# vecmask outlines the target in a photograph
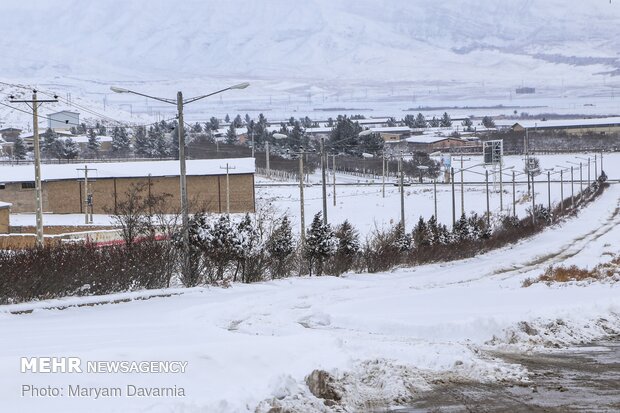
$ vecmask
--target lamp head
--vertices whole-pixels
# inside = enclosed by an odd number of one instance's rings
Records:
[[[230,89],[244,89],[248,87],[250,85],[249,82],[242,82],[244,83],[237,84],[230,87]]]
[[[110,89],[111,90],[116,93],[128,93],[131,92],[127,89],[122,88],[114,86],[111,86]]]

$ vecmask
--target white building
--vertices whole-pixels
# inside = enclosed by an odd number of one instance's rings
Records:
[[[62,130],[68,130],[73,127],[77,127],[79,124],[79,113],[75,112],[69,111],[64,110],[59,112],[48,114],[48,127],[55,131]]]

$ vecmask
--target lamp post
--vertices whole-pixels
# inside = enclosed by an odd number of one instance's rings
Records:
[[[120,87],[112,86],[109,88],[116,93],[128,93],[152,99],[169,104],[177,105],[179,130],[178,131],[179,151],[180,173],[180,190],[181,204],[182,224],[183,246],[183,264],[182,273],[185,277],[189,277],[190,265],[189,219],[186,174],[185,143],[183,113],[184,105],[230,90],[237,89],[244,89],[248,87],[250,83],[244,82],[207,94],[194,97],[185,100],[181,91],[177,92],[176,100],[167,98],[163,98],[152,96]]]

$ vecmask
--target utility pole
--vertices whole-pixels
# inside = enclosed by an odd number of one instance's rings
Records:
[[[335,164],[336,154],[332,155],[332,159],[333,177],[333,205],[335,208],[336,204],[336,162]]]
[[[455,204],[455,194],[454,173],[454,169],[452,166],[450,171],[451,177],[452,197],[452,228],[454,229],[456,221]]]
[[[255,156],[255,149],[254,134],[254,130],[253,127],[251,131],[251,135],[252,151],[251,149],[252,158],[256,157]]]
[[[42,206],[42,192],[40,162],[41,157],[40,153],[40,149],[38,125],[38,109],[41,104],[46,103],[53,103],[58,102],[57,96],[55,94],[54,99],[46,100],[37,100],[37,91],[33,90],[32,100],[15,100],[13,95],[10,96],[10,103],[25,103],[33,110],[33,129],[34,149],[35,183],[35,195],[36,217],[36,243],[39,248],[44,246]]]
[[[486,197],[487,227],[491,228],[490,227],[490,212],[489,191],[489,177],[488,170],[485,170],[485,179],[486,193]]]
[[[465,202],[464,191],[464,175],[463,166],[464,168],[463,161],[463,156],[461,153],[460,165],[461,193],[461,214],[464,215],[465,213],[465,205],[464,200]]]
[[[88,180],[88,171],[95,171],[98,169],[89,169],[87,164],[82,168],[77,168],[77,171],[84,171],[84,204],[85,224],[93,223],[92,216],[92,209],[91,211],[90,220],[89,217],[89,213],[88,209],[92,206],[92,194],[89,193]]]
[[[304,205],[304,188],[303,190],[304,182],[304,176],[303,155],[303,151],[300,151],[299,156],[299,179],[300,201],[300,222],[301,228],[300,235],[302,249],[305,243],[305,228]]]
[[[184,104],[182,92],[178,90],[177,95],[178,125],[178,141],[180,168],[180,186],[181,204],[182,224],[183,246],[183,267],[182,274],[188,277],[190,270],[190,250],[189,227],[189,220],[188,201],[186,175],[186,162],[185,147],[184,124],[184,118],[183,114]]]
[[[504,160],[500,159],[499,166],[499,177],[500,197],[500,210],[502,214],[503,212],[503,165],[503,161]]]
[[[575,167],[571,166],[571,205],[574,210],[575,205],[574,200],[574,168]]]
[[[400,178],[400,192],[401,214],[401,224],[403,232],[404,233],[406,232],[405,227],[405,221],[404,198],[404,169],[402,165],[403,159],[403,154],[401,150],[401,155],[399,160]]]
[[[588,157],[588,187],[590,187],[591,183],[591,176],[590,171],[591,159],[592,158]]]
[[[228,216],[230,213],[230,195],[229,174],[229,170],[232,169],[236,169],[236,167],[230,167],[228,163],[227,163],[225,167],[220,167],[220,169],[225,169],[226,171],[226,209]]]
[[[434,214],[436,220],[437,218],[437,184],[436,179],[433,180],[434,196]]]
[[[513,216],[516,217],[516,204],[515,177],[515,171],[512,171],[512,188],[513,206]]]
[[[267,177],[270,177],[270,160],[269,145],[269,141],[267,140],[265,141],[266,157],[266,163]]]
[[[550,171],[547,171],[548,185],[548,208],[550,214],[551,212],[551,186],[550,175]]]
[[[579,165],[580,167],[580,196],[582,195],[583,191],[583,176],[582,165],[581,161]]]
[[[386,167],[385,163],[386,163],[385,153],[383,151],[382,156],[382,197],[385,198],[385,189]]]
[[[534,174],[532,171],[531,175],[532,193],[532,220],[534,225],[536,224],[535,205],[535,193],[534,182],[535,184],[534,178]]]
[[[561,195],[561,205],[560,203],[561,210],[562,215],[564,211],[564,202],[563,187],[564,183],[563,182],[563,170],[560,170],[560,177],[561,185],[560,189]]]
[[[325,152],[325,138],[321,137],[320,145],[321,153],[321,164],[322,186],[322,195],[323,217],[323,223],[327,225],[327,195],[326,184],[327,186],[326,179],[326,166],[327,160]]]

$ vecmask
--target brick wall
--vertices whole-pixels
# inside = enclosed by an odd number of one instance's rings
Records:
[[[94,179],[89,182],[90,191],[93,195],[94,213],[100,214],[113,212],[117,203],[125,198],[127,192],[133,184],[150,183],[150,189],[153,195],[170,194],[168,198],[168,212],[172,213],[180,211],[179,177],[153,177],[151,178],[116,178]],[[187,182],[190,212],[204,211],[217,213],[226,211],[226,175],[216,176],[187,176]],[[84,189],[82,180],[74,180],[43,182],[43,212],[58,213],[84,213]],[[254,212],[254,178],[253,174],[230,175],[230,212]],[[21,183],[15,184],[6,184],[5,189],[0,190],[0,201],[13,203],[13,212],[35,212],[34,189],[21,189]]]

